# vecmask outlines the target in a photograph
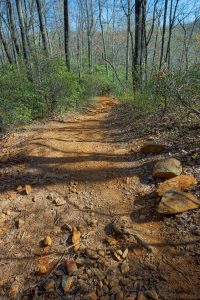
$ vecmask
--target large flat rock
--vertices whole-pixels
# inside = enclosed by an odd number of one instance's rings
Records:
[[[159,202],[158,211],[161,214],[176,214],[184,212],[189,210],[198,208],[200,205],[200,200],[197,199],[196,196],[192,195],[193,194],[183,192],[175,189],[168,191],[164,193],[160,203]]]
[[[183,191],[197,184],[197,180],[194,176],[188,175],[180,175],[173,178],[167,180],[160,184],[157,190],[156,191],[159,196],[161,196],[167,191],[172,189],[183,190]]]

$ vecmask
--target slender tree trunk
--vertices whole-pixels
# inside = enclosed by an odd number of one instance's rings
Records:
[[[93,69],[93,56],[92,41],[94,21],[93,10],[93,5],[92,0],[85,0],[86,12],[86,19],[87,35],[87,39],[88,57],[88,63],[89,73],[92,73]]]
[[[114,62],[115,62],[114,58],[115,48],[115,12],[116,4],[116,0],[113,1],[112,17],[113,21],[112,19],[112,51],[111,49],[112,53],[112,65],[115,66]],[[115,80],[115,73],[113,68],[112,67],[113,73],[112,75],[113,79],[113,83]]]
[[[180,0],[176,0],[174,9],[174,13],[173,10],[173,0],[171,0],[170,7],[169,24],[169,35],[167,45],[167,47],[165,61],[168,65],[168,69],[170,68],[171,56],[171,43],[172,33],[173,29],[176,16],[177,9],[179,1]]]
[[[65,53],[66,66],[69,72],[70,70],[70,61],[69,44],[69,9],[68,11],[69,6],[67,5],[69,5],[68,0],[64,0],[64,37]]]
[[[140,81],[142,80],[142,76],[143,70],[142,71],[143,57],[144,46],[146,19],[146,0],[135,0],[135,47],[134,64],[137,71],[137,80]]]
[[[141,0],[136,0],[135,3],[135,53],[134,60],[135,66],[138,66],[140,62],[141,50],[141,35],[142,31],[141,24],[142,24],[141,20],[142,16],[142,12],[141,5],[142,5]]]
[[[107,77],[108,77],[108,70],[107,57],[106,48],[104,34],[104,30],[102,22],[102,9],[101,0],[98,0],[99,12],[99,21],[101,29],[102,40],[103,46],[103,52],[105,64],[105,69]]]
[[[10,64],[12,64],[13,60],[12,61],[12,57],[9,51],[9,47],[8,47],[6,39],[5,40],[1,27],[0,30],[0,40],[2,44],[7,58]]]
[[[24,21],[21,4],[21,0],[16,0],[16,4],[19,21],[20,30],[21,36],[22,41],[23,55],[27,70],[27,75],[29,80],[32,80],[31,68],[31,64],[29,51],[27,42],[27,38],[26,33]]]
[[[41,0],[36,0],[37,10],[39,19],[40,29],[40,30],[42,37],[43,48],[48,55],[49,46],[48,45],[48,35],[46,26],[44,16],[42,12],[42,5]]]
[[[160,11],[158,16],[158,20],[156,32],[154,47],[153,54],[152,64],[151,75],[152,76],[153,69],[155,68],[155,61],[157,48],[158,40],[159,31],[160,25],[161,11]]]
[[[129,0],[127,2],[128,7],[127,10],[127,32],[126,49],[126,73],[125,77],[126,81],[128,81],[129,73],[129,40],[131,29],[131,1]]]
[[[164,50],[165,39],[166,27],[167,14],[168,6],[168,0],[165,0],[164,11],[163,23],[162,34],[161,50],[160,59],[159,71],[160,70],[161,70],[163,60]]]
[[[146,27],[146,0],[142,0],[141,3],[142,12],[141,21],[141,34],[140,39],[141,37],[140,46],[141,50],[140,51],[140,79],[142,82],[143,78],[143,62],[144,58],[145,44]]]
[[[17,36],[16,30],[16,26],[14,25],[13,12],[11,4],[11,2],[12,1],[8,0],[6,2],[7,13],[9,26],[11,34],[11,37],[13,41],[13,45],[14,44],[17,55],[20,55],[20,47]]]

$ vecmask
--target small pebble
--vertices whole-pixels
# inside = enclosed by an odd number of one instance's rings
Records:
[[[51,292],[49,291],[54,291],[55,287],[55,283],[53,279],[49,279],[45,284],[44,287],[46,291]]]
[[[52,240],[50,236],[46,236],[44,240],[43,241],[44,246],[51,246],[52,244]]]

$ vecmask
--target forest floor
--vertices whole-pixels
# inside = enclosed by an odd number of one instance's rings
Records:
[[[104,300],[115,299],[139,300],[150,299],[185,299],[190,300],[200,299],[200,210],[194,210],[174,216],[163,216],[158,214],[157,207],[160,200],[154,192],[160,181],[152,178],[152,165],[154,161],[171,155],[181,160],[185,174],[200,175],[200,163],[187,147],[198,140],[197,132],[189,131],[187,137],[182,136],[171,141],[167,140],[170,146],[161,154],[145,154],[140,152],[141,146],[151,138],[162,143],[166,142],[164,136],[155,134],[134,137],[134,131],[125,126],[122,118],[117,113],[118,101],[114,99],[99,97],[99,103],[80,113],[76,113],[61,120],[54,120],[38,125],[32,125],[19,132],[12,133],[1,142],[0,167],[0,206],[1,210],[0,245],[0,299],[8,299],[14,297],[21,299],[100,299]],[[193,191],[198,197],[200,192],[198,185]],[[182,140],[189,142],[185,148],[180,145]],[[44,247],[44,242],[49,245]]]

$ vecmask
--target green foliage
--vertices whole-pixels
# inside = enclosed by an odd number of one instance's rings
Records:
[[[3,120],[3,126],[4,126],[3,130],[13,128],[19,125],[32,121],[31,104],[36,96],[35,91],[31,83],[27,80],[26,76],[23,72],[19,72],[16,67],[12,66],[13,67],[9,66],[5,65],[7,66],[2,67],[0,75],[0,88],[1,92],[0,97],[0,115]]]
[[[105,95],[109,96],[109,95],[113,94],[115,88],[112,80],[112,76],[110,73],[107,78],[107,76],[105,72],[105,66],[100,65],[96,65],[94,68],[94,73],[92,74],[84,74],[81,79],[81,85],[83,89],[83,95],[86,99],[86,97],[97,96]]]
[[[151,79],[138,89],[135,93],[129,92],[124,92],[120,97],[123,106],[127,108],[128,107],[130,117],[136,119],[142,119],[159,115],[161,119],[166,114],[170,115],[170,119],[180,126],[186,121],[188,121],[188,112],[191,118],[195,119],[198,116],[194,114],[192,109],[200,110],[200,67],[197,66],[190,69],[189,72],[181,73],[179,71],[175,72],[167,72],[163,74],[156,74],[151,77]]]
[[[130,113],[133,115],[134,119],[137,118],[144,117],[147,115],[152,114],[157,112],[163,108],[163,102],[162,97],[156,95],[151,93],[147,90],[145,92],[139,91],[135,92],[134,94],[129,92],[128,93],[124,93],[120,98],[122,102],[122,105],[127,106],[128,106]]]
[[[60,59],[44,59],[37,65],[37,69],[35,71],[34,81],[34,85],[35,89],[39,92],[40,96],[43,100],[42,102],[46,104],[46,111],[47,113],[51,112],[67,110],[72,106],[72,108],[81,96],[82,90],[77,80],[73,74],[67,71],[64,61]]]
[[[34,120],[35,119],[44,117],[56,113],[64,113],[68,111],[79,107],[84,104],[86,100],[83,96],[84,91],[78,80],[73,73],[67,71],[64,61],[56,58],[52,59],[47,59],[41,56],[41,59],[32,67],[33,75],[33,80],[32,82],[28,80],[24,69],[14,66],[6,65],[0,68],[0,88],[1,92],[0,97],[0,116],[3,120],[1,127],[3,126],[3,131],[12,129]]]

